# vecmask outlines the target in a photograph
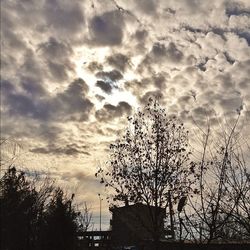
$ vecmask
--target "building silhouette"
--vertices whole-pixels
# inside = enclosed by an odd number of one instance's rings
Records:
[[[83,233],[82,237],[81,237],[86,247],[93,248],[105,249],[109,246],[116,247],[121,247],[126,246],[137,245],[146,240],[152,240],[153,225],[151,216],[158,212],[159,214],[158,218],[159,218],[158,224],[160,228],[160,232],[163,238],[164,236],[164,221],[166,214],[165,209],[161,208],[156,212],[155,207],[151,206],[150,207],[141,203],[131,205],[127,205],[120,207],[114,207],[110,209],[112,214],[112,218],[110,221],[111,230],[103,232],[98,231],[88,232]]]
[[[122,207],[115,207],[111,209],[112,214],[111,225],[112,230],[111,235],[112,243],[117,246],[134,245],[144,240],[151,240],[153,231],[154,230],[152,216],[154,216],[156,211],[155,207],[151,206],[150,207],[141,203],[130,205],[126,205]],[[159,208],[157,212],[159,216],[158,224],[160,228],[160,232],[162,237],[164,236],[164,221],[166,213],[164,208]]]

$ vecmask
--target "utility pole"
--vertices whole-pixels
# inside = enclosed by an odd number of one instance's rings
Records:
[[[169,208],[170,220],[170,224],[171,228],[172,238],[175,239],[174,223],[173,216],[173,209],[171,197],[171,192],[169,189],[168,194],[168,198]]]
[[[100,231],[102,231],[101,227],[102,219],[102,206],[101,208],[102,203],[102,199],[100,193],[98,193],[100,204]]]

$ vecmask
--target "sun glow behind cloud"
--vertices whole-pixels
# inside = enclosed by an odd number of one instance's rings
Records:
[[[100,88],[96,87],[96,82],[98,79],[94,74],[87,69],[88,63],[93,60],[100,63],[104,63],[105,56],[110,52],[108,48],[89,49],[81,48],[76,51],[77,56],[75,57],[74,62],[76,66],[75,71],[75,78],[82,78],[88,85],[90,89],[90,96],[95,99],[95,103],[96,109],[100,109],[103,105],[103,101],[100,101],[95,98],[95,95],[101,95],[105,97],[105,102],[113,105],[117,105],[121,101],[125,101],[129,103],[134,107],[138,107],[139,105],[137,101],[135,96],[125,89],[124,88],[124,82],[132,80],[136,78],[136,74],[131,70],[130,70],[123,75],[123,79],[117,84],[117,88],[113,89],[112,93],[108,94],[103,92]],[[139,64],[140,58],[134,58],[133,64]],[[105,69],[106,71],[114,69],[110,66],[106,66]]]

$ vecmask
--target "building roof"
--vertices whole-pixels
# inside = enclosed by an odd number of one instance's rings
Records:
[[[136,209],[143,209],[148,208],[148,206],[147,204],[139,203],[135,203],[135,204],[120,206],[121,207],[115,206],[111,208],[110,209],[111,212],[114,212],[120,210],[120,211],[123,210],[127,210],[128,208],[133,209],[133,208]],[[158,208],[160,209],[165,212],[165,208]],[[156,207],[154,206],[149,206],[149,207],[153,209]]]

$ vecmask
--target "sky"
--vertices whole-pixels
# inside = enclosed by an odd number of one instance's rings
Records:
[[[94,213],[95,228],[98,228],[99,192],[103,198],[103,225],[108,227],[108,211],[105,199],[107,191],[101,187],[94,175],[98,167],[108,161],[109,144],[122,135],[127,123],[127,117],[147,103],[149,96],[159,99],[170,115],[175,114],[191,131],[194,125],[205,126],[208,121],[216,126],[218,120],[225,120],[229,122],[241,113],[240,125],[245,128],[250,125],[250,0],[115,0],[38,0],[1,0],[1,137],[20,144],[19,164],[42,174],[49,173],[67,188],[68,192],[76,192],[79,201],[88,201]],[[245,131],[245,135],[249,140],[249,126]]]

